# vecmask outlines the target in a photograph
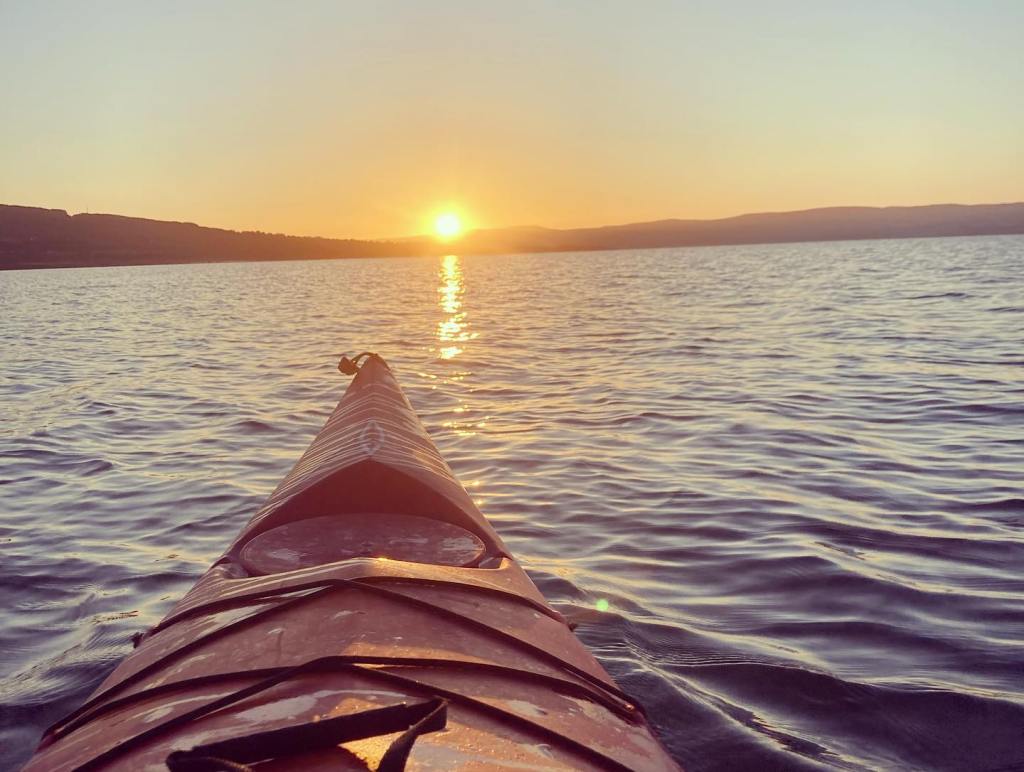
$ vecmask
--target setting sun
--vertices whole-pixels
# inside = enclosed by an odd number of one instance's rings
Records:
[[[460,235],[462,231],[462,224],[458,215],[454,213],[448,212],[439,215],[434,222],[435,233],[441,238],[446,240],[454,238]]]

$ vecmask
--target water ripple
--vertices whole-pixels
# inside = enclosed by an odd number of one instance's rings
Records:
[[[674,756],[691,769],[992,769],[1024,766],[1024,387],[1020,378],[1024,335],[1024,237],[988,237],[498,257],[162,266],[0,274],[6,330],[0,346],[0,546],[0,590],[7,601],[0,638],[0,768],[22,763],[45,726],[78,705],[126,652],[133,633],[157,621],[224,547],[311,440],[345,387],[332,368],[342,352],[376,349],[388,357],[442,452],[538,584],[627,691],[639,696]]]

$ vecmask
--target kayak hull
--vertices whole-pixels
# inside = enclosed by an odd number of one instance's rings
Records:
[[[214,769],[225,760],[259,769],[678,769],[651,731],[638,706],[620,690],[528,578],[440,456],[382,358],[370,356],[315,441],[221,557],[80,708],[48,731],[26,770],[147,769]]]

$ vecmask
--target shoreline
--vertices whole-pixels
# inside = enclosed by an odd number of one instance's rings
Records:
[[[1022,231],[966,233],[935,235],[875,236],[823,239],[796,239],[773,241],[737,241],[681,245],[577,248],[554,249],[531,251],[485,251],[439,250],[430,253],[333,256],[317,257],[286,257],[256,258],[244,256],[220,259],[216,258],[189,259],[177,258],[147,260],[143,259],[117,262],[33,265],[7,265],[0,263],[0,272],[131,267],[169,266],[174,265],[204,265],[236,263],[318,262],[378,259],[397,260],[431,257],[441,257],[448,254],[456,254],[461,257],[510,257],[528,255],[556,255],[595,252],[651,252],[684,249],[704,249],[735,246],[780,246],[788,244],[837,243],[861,241],[899,241],[1024,236]]]

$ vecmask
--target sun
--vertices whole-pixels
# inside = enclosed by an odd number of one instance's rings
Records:
[[[458,215],[452,212],[446,212],[437,216],[434,222],[434,229],[437,236],[444,240],[449,240],[458,237],[462,232],[462,224]]]

